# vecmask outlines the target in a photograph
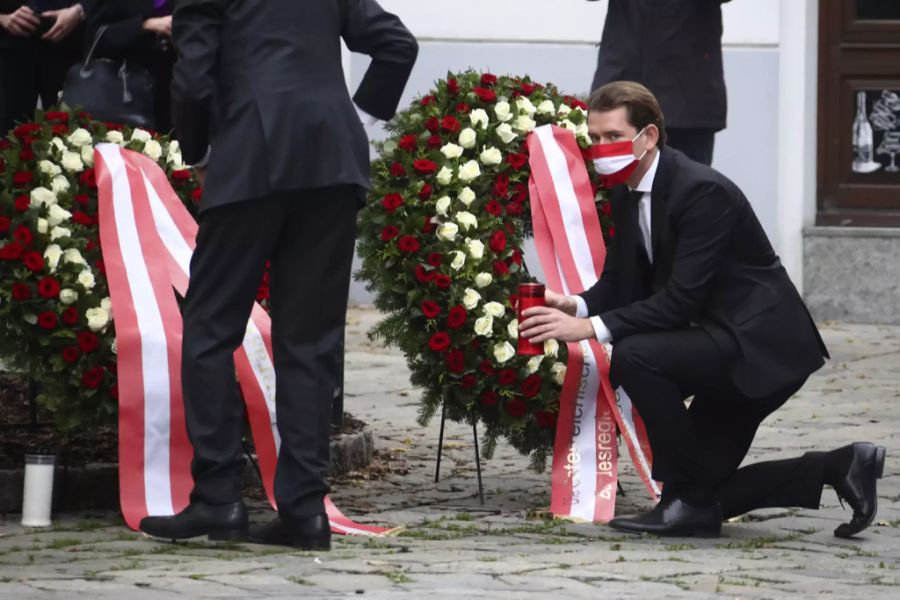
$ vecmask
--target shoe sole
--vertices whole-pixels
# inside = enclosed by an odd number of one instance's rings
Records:
[[[141,532],[145,536],[156,541],[172,543],[194,540],[205,536],[210,542],[237,542],[248,541],[249,536],[247,531],[232,530],[228,531],[210,532],[208,533],[204,532],[176,538],[158,535],[145,532]]]
[[[874,474],[876,479],[881,479],[883,476],[886,457],[886,448],[881,446],[876,447],[875,460],[875,465]]]

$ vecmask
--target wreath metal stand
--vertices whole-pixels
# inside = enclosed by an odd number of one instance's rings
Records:
[[[479,501],[481,505],[484,505],[484,497],[481,462],[477,430],[477,422],[472,422],[472,428],[477,476]],[[434,482],[438,483],[440,479],[440,471],[444,438],[446,415],[446,405],[442,403],[442,408],[436,464]]]

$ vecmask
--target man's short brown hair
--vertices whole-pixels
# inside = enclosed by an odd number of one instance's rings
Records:
[[[589,110],[604,112],[614,110],[620,107],[626,108],[628,122],[639,131],[651,124],[655,125],[659,131],[659,139],[658,146],[665,146],[666,134],[664,124],[664,117],[658,101],[649,89],[639,83],[630,81],[616,81],[605,84],[593,92],[589,99]]]

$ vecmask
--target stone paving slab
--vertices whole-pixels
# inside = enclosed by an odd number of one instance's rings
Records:
[[[192,542],[171,545],[152,541],[126,529],[119,514],[97,512],[57,516],[51,530],[26,530],[17,524],[18,515],[0,516],[0,598],[122,599],[217,598],[416,598],[440,599],[720,598],[831,597],[900,598],[900,328],[826,323],[821,331],[834,358],[789,402],[762,426],[747,461],[791,457],[811,449],[829,449],[857,440],[874,440],[888,447],[888,464],[879,488],[880,508],[876,524],[856,540],[834,539],[832,529],[848,518],[831,489],[823,493],[821,510],[766,509],[724,525],[722,538],[710,540],[666,539],[624,535],[602,526],[544,521],[529,516],[549,503],[549,474],[529,471],[528,462],[502,443],[484,467],[485,505],[478,502],[470,426],[447,424],[441,481],[433,483],[438,425],[417,426],[418,392],[410,386],[404,358],[364,336],[379,317],[372,309],[354,309],[348,317],[345,407],[374,428],[378,468],[336,480],[333,495],[338,505],[359,521],[405,527],[396,538],[336,538],[332,553],[306,553],[247,544]],[[627,494],[618,501],[622,514],[652,506],[630,464],[622,464],[622,482]],[[272,515],[264,505],[252,505],[252,518],[262,521]]]

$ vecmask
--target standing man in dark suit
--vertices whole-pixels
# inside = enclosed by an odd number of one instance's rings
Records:
[[[520,331],[535,342],[553,338],[570,342],[594,337],[613,344],[610,374],[612,384],[625,390],[646,424],[653,457],[653,478],[664,483],[661,501],[651,512],[632,518],[615,518],[609,525],[621,530],[669,535],[718,536],[721,521],[757,508],[780,506],[818,507],[823,485],[828,484],[855,510],[851,521],[836,528],[835,535],[849,537],[871,524],[876,510],[875,480],[883,473],[885,449],[860,442],[829,452],[809,452],[799,458],[755,464],[738,469],[762,420],[799,390],[809,375],[823,365],[827,351],[802,300],[772,248],[747,199],[728,178],[667,146],[663,114],[651,91],[635,82],[614,82],[597,89],[589,99],[589,131],[595,142],[596,167],[612,190],[611,198],[616,229],[599,282],[579,296],[563,296],[547,291],[547,307],[527,310]],[[693,396],[688,409],[683,401]]]
[[[682,151],[691,159],[709,165],[712,161],[715,132],[726,128],[726,91],[723,74],[721,42],[722,30],[721,4],[730,0],[610,0],[602,37],[592,91],[611,81],[629,80],[643,83],[656,96],[667,118],[667,145]]]
[[[175,7],[173,36],[179,55],[173,83],[173,114],[186,163],[209,162],[184,312],[183,379],[187,428],[195,453],[192,468],[195,484],[188,509],[173,517],[149,517],[140,524],[143,532],[174,539],[204,535],[239,539],[247,534],[247,516],[241,500],[243,408],[234,377],[233,353],[241,344],[266,261],[271,260],[271,310],[278,425],[281,440],[274,489],[279,518],[253,535],[255,541],[286,544],[309,549],[328,549],[330,532],[323,501],[329,489],[326,481],[332,396],[337,384],[337,354],[346,312],[357,208],[369,185],[369,153],[366,137],[353,103],[372,116],[387,120],[394,114],[417,55],[417,41],[396,17],[369,0],[184,0]],[[341,64],[341,37],[351,50],[371,55],[373,60],[351,102]],[[210,114],[215,101],[222,115],[211,125]]]

